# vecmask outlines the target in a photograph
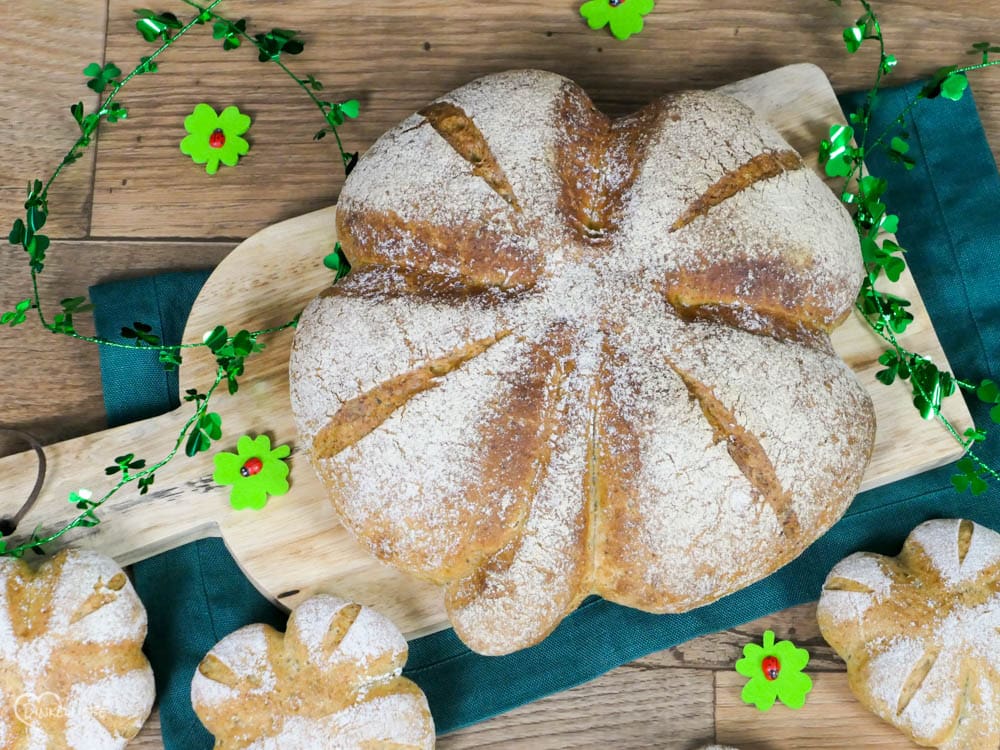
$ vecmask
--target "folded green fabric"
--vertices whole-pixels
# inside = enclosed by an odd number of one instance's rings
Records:
[[[439,732],[450,731],[588,680],[640,656],[816,598],[828,570],[844,556],[861,548],[895,555],[909,530],[928,518],[962,516],[1000,530],[1000,507],[995,489],[977,498],[956,493],[949,482],[953,468],[943,467],[858,496],[843,519],[797,560],[757,584],[715,603],[683,615],[650,615],[591,598],[569,616],[543,644],[503,658],[474,655],[448,630],[411,641],[407,674],[426,691]],[[890,177],[889,208],[901,216],[900,240],[953,367],[966,378],[999,378],[997,354],[1000,349],[1000,302],[987,269],[995,269],[1000,258],[1000,181],[970,93],[962,101],[932,100],[917,106],[907,126],[917,167],[909,173],[876,154],[868,160],[872,172]],[[213,743],[192,712],[188,689],[196,665],[217,640],[238,627],[258,620],[279,624],[284,619],[243,577],[220,540],[211,539],[190,544],[134,566],[136,587],[150,614],[147,649],[156,674],[164,739],[169,750],[207,750]],[[94,287],[98,332],[110,337],[135,319],[155,323],[165,342],[178,341],[189,309],[207,274],[190,272]],[[171,408],[177,404],[177,376],[165,374],[155,361],[105,348],[102,352],[102,375],[110,422],[119,423]],[[882,95],[874,128],[881,133],[916,89],[916,85]],[[977,423],[988,424],[987,408],[972,399],[969,404]],[[982,452],[993,465],[1000,464],[996,438]],[[845,107],[853,109],[857,100],[846,97]]]

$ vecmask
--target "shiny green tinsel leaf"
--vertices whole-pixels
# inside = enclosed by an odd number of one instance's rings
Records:
[[[973,442],[981,442],[985,440],[987,436],[987,434],[985,430],[978,429],[974,427],[970,427],[965,430],[964,435],[965,437]]]
[[[234,22],[222,19],[219,19],[213,26],[213,38],[218,39],[223,41],[223,48],[226,50],[231,50],[239,47],[242,42],[242,36],[245,32],[247,23],[245,19],[240,19]]]
[[[936,415],[932,402],[926,398],[918,394],[913,399],[913,404],[924,420],[930,420]]]
[[[168,40],[171,36],[171,31],[182,29],[183,23],[171,12],[157,13],[149,9],[142,8],[133,10],[140,17],[136,22],[136,28],[147,42],[154,42],[158,39]]]
[[[280,59],[281,54],[286,53],[292,55],[300,54],[304,48],[304,44],[296,38],[299,32],[285,29],[275,28],[267,33],[259,33],[254,36],[257,43],[259,61],[264,62]]]
[[[962,492],[968,490],[974,495],[978,495],[988,489],[988,485],[978,470],[976,463],[969,455],[955,463],[955,467],[960,473],[952,476],[951,480],[953,485],[957,491]]]
[[[876,378],[885,385],[891,385],[900,373],[900,368],[901,362],[895,350],[887,350],[879,357],[878,362],[887,368],[876,373]]]
[[[158,359],[164,370],[170,372],[176,370],[182,363],[182,358],[179,349],[164,349],[159,352]]]
[[[895,234],[898,229],[899,219],[898,215],[890,214],[884,214],[880,221],[880,229],[885,232]],[[902,251],[902,249],[892,243],[894,247]]]
[[[323,262],[324,266],[333,271],[335,275],[334,284],[350,272],[351,266],[339,242],[336,242],[332,253],[324,257]]]
[[[115,82],[122,72],[114,63],[109,62],[102,67],[99,63],[90,63],[83,71],[84,75],[89,76],[88,87],[98,93],[103,93],[107,87]]]
[[[926,98],[935,98],[942,94],[942,84],[957,70],[957,66],[947,66],[938,69],[927,83],[921,90],[920,95]]]
[[[228,339],[228,334],[227,329],[223,326],[219,325],[204,335],[203,341],[208,348],[215,354],[224,346]]]
[[[197,424],[191,428],[185,447],[186,456],[193,457],[198,453],[209,450],[213,440],[218,440],[222,436],[221,425],[221,417],[215,412],[204,414],[200,417]]]
[[[143,495],[147,494],[149,487],[152,486],[155,480],[155,474],[150,474],[144,477],[140,477],[138,480],[139,495]]]
[[[11,230],[8,236],[8,242],[13,245],[21,245],[25,235],[25,225],[22,219],[18,218],[14,222]]]
[[[961,99],[969,85],[968,78],[963,73],[953,73],[942,82],[940,90],[941,96],[950,100],[957,101]]]
[[[7,325],[14,327],[25,322],[27,312],[34,307],[34,303],[32,299],[26,299],[17,303],[14,309],[3,313],[0,317],[0,325]]]
[[[963,474],[956,474],[951,477],[951,481],[956,490],[960,493],[964,493],[969,486],[969,478]]]
[[[981,382],[976,391],[978,398],[987,403],[1000,403],[1000,386],[995,382],[989,379],[986,379]]]
[[[121,334],[123,338],[135,340],[137,346],[148,346],[155,347],[160,345],[160,337],[152,333],[152,326],[138,321],[134,321],[131,327],[122,327]]]
[[[905,263],[902,259],[895,257],[890,257],[885,260],[882,266],[887,277],[893,282],[897,282],[905,269],[906,268]]]
[[[844,156],[828,159],[825,165],[825,171],[828,176],[833,177],[846,177],[851,173],[853,165],[850,159]]]
[[[127,118],[128,112],[125,106],[117,102],[113,102],[109,107],[106,113],[107,118],[109,122],[114,123]]]
[[[854,132],[853,128],[844,124],[834,124],[829,127],[829,139],[821,142],[819,155],[820,163],[824,165],[826,173],[832,177],[846,177],[852,171],[855,152],[851,145]]]
[[[853,53],[857,52],[861,45],[864,38],[864,31],[860,26],[855,25],[843,29],[843,38],[847,49],[849,53]]]
[[[358,100],[353,99],[342,102],[338,105],[342,113],[348,117],[353,119],[359,116],[360,105]]]
[[[989,63],[990,53],[1000,53],[1000,46],[996,46],[984,41],[972,44],[971,48],[966,53],[970,55],[980,55],[983,63]]]

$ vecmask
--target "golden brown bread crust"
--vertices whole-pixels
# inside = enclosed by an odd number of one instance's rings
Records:
[[[726,173],[691,204],[671,226],[671,231],[676,231],[686,226],[700,216],[705,216],[711,209],[760,181],[767,180],[789,171],[803,168],[805,165],[798,153],[790,149],[785,151],[767,152],[755,156],[735,170]]]
[[[795,557],[841,515],[859,485],[874,442],[874,413],[868,395],[833,352],[826,333],[849,312],[862,273],[854,228],[839,202],[777,134],[736,101],[713,94],[680,93],[614,122],[596,110],[579,87],[555,75],[525,70],[479,79],[414,115],[374,144],[345,185],[337,215],[342,244],[356,271],[304,311],[289,370],[298,429],[343,521],[380,559],[446,587],[451,622],[466,643],[484,653],[505,653],[539,641],[590,592],[653,612],[685,611],[747,585]]]
[[[425,696],[413,682],[399,675],[407,659],[406,641],[388,620],[369,608],[322,594],[303,602],[291,615],[284,635],[263,624],[247,625],[224,638],[201,660],[191,685],[192,706],[201,721],[215,737],[217,750],[256,750],[334,747],[352,750],[395,748],[402,750],[428,750],[434,746],[434,727]]]
[[[420,110],[419,114],[467,161],[472,165],[472,174],[481,178],[517,212],[520,208],[512,188],[485,139],[475,124],[462,109],[449,102],[441,101],[430,105]]]
[[[817,611],[821,634],[847,663],[849,684],[856,697],[870,710],[920,744],[950,750],[996,750],[1000,740],[1000,534],[967,520],[939,519],[925,522],[912,531],[897,558],[868,553],[856,553],[837,564],[826,579]]]
[[[556,167],[559,183],[559,209],[577,240],[606,246],[613,234],[619,227],[625,196],[638,175],[643,153],[657,120],[670,114],[670,97],[664,98],[628,116],[613,120],[596,109],[583,90],[576,86],[567,86],[561,93],[555,117],[562,127],[562,137],[556,141]]]
[[[74,750],[123,748],[137,734],[151,711],[155,695],[152,670],[141,649],[146,635],[146,612],[123,571],[113,560],[91,551],[66,549],[34,570],[22,559],[0,558],[0,691],[6,698],[0,710],[0,733],[4,747],[19,750],[46,747]]]
[[[416,292],[439,287],[451,293],[461,291],[468,293],[489,289],[508,290],[522,290],[531,287],[537,279],[538,254],[527,238],[514,234],[503,234],[482,226],[457,227],[451,230],[418,220],[404,220],[390,212],[374,217],[337,212],[338,236],[345,253],[356,270],[380,266],[384,259],[378,251],[394,244],[405,242],[405,257],[400,264],[407,270],[400,276],[410,290]]]

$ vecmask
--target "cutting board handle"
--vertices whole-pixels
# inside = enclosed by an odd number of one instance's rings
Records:
[[[212,483],[212,451],[188,459],[181,444],[177,456],[156,473],[155,484],[142,496],[135,482],[124,487],[95,512],[103,522],[92,528],[76,528],[45,548],[48,553],[68,544],[99,549],[125,565],[199,538],[219,535],[218,519],[228,506],[228,489]],[[11,548],[29,538],[36,525],[43,536],[59,530],[80,512],[68,500],[70,492],[86,488],[98,499],[118,480],[103,471],[122,453],[131,452],[151,466],[170,453],[191,410],[183,407],[156,417],[45,446],[47,474],[39,496],[7,544]],[[36,480],[38,459],[32,450],[0,458],[0,518],[13,517],[28,496]],[[191,493],[203,496],[191,503]],[[135,539],[144,540],[136,547]]]

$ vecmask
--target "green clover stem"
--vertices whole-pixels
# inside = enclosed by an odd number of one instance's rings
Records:
[[[1000,473],[985,463],[970,447],[976,442],[971,439],[967,440],[962,437],[949,419],[937,410],[936,415],[938,420],[952,436],[965,450],[965,455],[969,456],[980,469],[996,480],[1000,480]],[[912,353],[902,347],[888,325],[888,318],[884,313],[881,317],[884,324],[882,328],[878,328],[868,323],[874,332],[893,347],[899,358],[909,357]],[[911,379],[911,384],[916,392],[925,399],[929,400],[929,396],[918,380]],[[956,381],[968,387],[972,385],[964,381]],[[867,316],[862,312],[862,316],[867,320]]]
[[[207,412],[211,397],[225,377],[225,369],[218,368],[214,381],[203,399],[198,400],[196,409],[185,423],[171,451],[156,463],[139,471],[124,473],[121,479],[101,497],[90,504],[89,508],[59,530],[45,537],[33,537],[30,541],[8,550],[3,553],[8,556],[20,557],[30,549],[41,547],[58,539],[68,532],[83,525],[96,509],[102,505],[123,487],[130,483],[151,475],[168,463],[175,457],[189,432]]]
[[[238,28],[232,20],[223,16],[211,12],[217,1],[204,8],[193,0],[181,0],[186,4],[196,9],[201,13],[210,13],[214,19],[228,23],[236,33],[259,50],[265,49],[261,42],[244,29]],[[308,84],[308,79],[303,80],[298,76],[277,56],[270,59],[298,85],[325,116],[328,110],[327,105],[314,94]],[[341,138],[336,127],[331,124],[330,127],[335,138],[342,162],[346,166],[350,159],[350,155],[345,151]]]
[[[896,122],[910,113],[920,101],[927,97],[921,92],[918,92],[907,104],[892,123],[884,129],[880,135],[872,142],[871,149],[878,147],[884,147],[886,138],[896,129]],[[1000,59],[991,62],[957,68],[952,75],[963,74],[995,66],[1000,65]]]
[[[195,17],[175,33],[173,37],[165,40],[160,45],[152,54],[148,56],[124,78],[114,84],[110,93],[103,101],[98,111],[99,115],[107,114],[109,106],[115,99],[121,89],[137,75],[146,70],[148,65],[152,62],[197,24],[199,19]],[[77,140],[45,184],[42,194],[47,195],[49,188],[65,166],[73,162],[67,158],[78,148],[85,148],[89,143],[89,135],[84,134]],[[224,0],[213,0],[204,10],[209,11]]]
[[[155,51],[145,59],[121,80],[113,84],[111,91],[103,101],[97,113],[99,117],[107,113],[109,106],[116,98],[121,89],[137,75],[146,70],[148,65],[158,57],[199,22],[196,16],[181,28],[174,36],[163,41]],[[91,134],[84,132],[76,141],[66,154],[45,183],[40,195],[47,199],[49,189],[65,167],[76,160],[70,157],[79,149],[86,148],[91,141]],[[31,273],[34,293],[34,301],[42,325],[51,331],[53,327],[45,321],[38,289],[36,269],[32,269]],[[205,10],[209,11],[224,0],[212,0]],[[121,345],[125,348],[139,348],[131,345]],[[104,343],[95,338],[93,343]]]
[[[103,337],[82,335],[75,331],[55,331],[53,325],[46,321],[40,304],[39,291],[36,272],[32,269],[31,273],[34,295],[34,302],[42,325],[49,330],[78,340],[111,348],[141,351],[157,351],[206,347],[203,342],[152,347],[113,341]],[[296,326],[299,316],[283,324],[269,328],[251,332],[253,336],[258,337],[280,332]]]
[[[878,227],[870,227],[864,214],[864,189],[855,187],[863,174],[865,156],[877,148],[889,150],[886,140],[896,129],[897,125],[921,100],[933,95],[933,91],[923,90],[917,93],[883,132],[871,142],[871,116],[883,78],[893,68],[885,62],[891,58],[887,56],[881,26],[870,2],[858,0],[866,13],[857,24],[863,24],[864,31],[873,30],[863,38],[877,40],[879,44],[879,63],[874,82],[859,116],[851,120],[854,125],[860,124],[858,142],[861,146],[849,155],[850,168],[844,179],[845,202],[853,203],[855,198],[862,199],[853,218],[862,246],[867,239],[873,240]],[[902,347],[893,332],[892,318],[880,302],[875,311],[861,304],[875,293],[874,282],[884,269],[869,267],[869,283],[863,289],[856,305],[867,325],[892,347],[898,362],[910,362],[924,359]],[[940,410],[940,397],[932,399],[918,377],[911,377],[909,381],[915,395],[915,401],[930,406],[934,415],[980,470],[994,479],[1000,479],[1000,473],[987,465],[972,451],[973,439],[965,440]],[[942,69],[935,79],[940,83],[954,76],[1000,64],[1000,60],[989,61],[984,55],[983,61],[975,65]],[[970,384],[949,374],[952,384],[969,389]],[[859,189],[859,195],[848,193],[849,189]]]
[[[114,121],[122,117],[113,117],[121,107],[115,100],[122,88],[138,75],[153,70],[154,61],[196,25],[217,16],[211,11],[223,1],[214,0],[203,7],[189,0],[184,1],[198,9],[200,14],[176,30],[172,37],[166,38],[123,79],[110,84],[110,91],[93,114],[83,116],[82,105],[74,105],[71,110],[82,132],[44,184],[36,180],[34,190],[29,189],[28,221],[14,223],[28,227],[33,231],[40,227],[48,212],[48,191],[65,167],[77,161],[81,152],[90,145],[102,117]],[[92,526],[100,522],[93,512],[129,483],[137,481],[144,492],[151,483],[155,472],[173,459],[193,430],[199,429],[203,418],[208,415],[209,403],[219,384],[225,380],[234,391],[234,376],[220,362],[213,385],[196,400],[196,410],[185,423],[171,451],[157,463],[134,472],[124,470],[118,482],[96,501],[88,501],[87,508],[58,531],[43,537],[36,530],[27,542],[8,550],[0,539],[0,554],[20,557],[29,549],[37,550],[75,528]],[[33,257],[30,271],[34,306],[37,310],[41,325],[49,331],[94,344],[118,349],[169,352],[178,354],[180,350],[206,346],[205,342],[167,345],[148,345],[152,342],[125,343],[79,333],[58,316],[53,324],[46,319],[41,301],[38,280],[46,245],[40,249],[38,258]],[[306,93],[323,114],[335,136],[345,168],[350,158],[344,149],[336,129],[327,117],[330,105],[319,100],[305,84],[280,59],[272,58]],[[240,333],[254,341],[261,337],[297,326],[299,315],[286,323],[257,331]],[[244,33],[244,37],[257,49],[263,49],[258,40]],[[224,343],[233,344],[235,340],[231,337]]]

